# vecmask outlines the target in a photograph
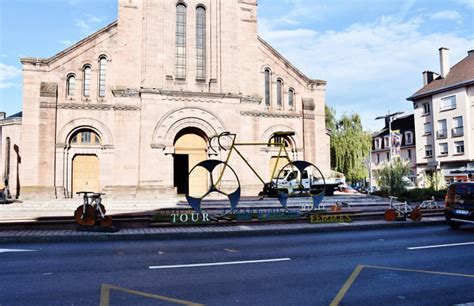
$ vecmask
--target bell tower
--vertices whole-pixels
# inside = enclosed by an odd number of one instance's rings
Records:
[[[142,65],[143,60],[142,56],[143,40],[143,13],[145,0],[118,0],[118,25],[117,48],[117,61],[115,81],[117,89],[136,89],[140,88]]]

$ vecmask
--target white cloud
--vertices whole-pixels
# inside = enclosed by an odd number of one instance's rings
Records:
[[[13,66],[5,65],[7,64],[0,63],[0,88],[6,88],[15,87],[17,84],[10,81],[20,76],[21,74],[21,70]]]
[[[88,34],[89,34],[95,30],[96,30],[97,26],[105,20],[105,18],[103,17],[95,16],[91,15],[87,15],[85,18],[77,19],[74,20],[74,25],[80,29],[83,33]]]
[[[458,4],[459,2],[460,4],[465,6],[470,9],[474,9],[474,0],[457,0]]]
[[[401,21],[397,18],[384,16],[371,23],[356,23],[340,31],[317,32],[310,29],[302,29],[281,31],[273,29],[271,20],[267,20],[259,28],[261,36],[310,77],[327,80],[327,103],[336,108],[339,114],[355,112],[359,113],[364,120],[364,126],[373,130],[382,124],[373,120],[374,114],[383,115],[389,110],[411,112],[411,103],[404,100],[422,86],[422,71],[429,70],[439,71],[438,48],[444,46],[451,49],[450,61],[453,65],[466,56],[466,51],[471,49],[474,44],[473,37],[462,37],[452,33],[440,33],[422,34],[420,29],[424,22],[419,16],[406,21]]]
[[[72,45],[72,41],[70,40],[59,40],[58,42],[64,45],[68,46]]]
[[[460,23],[462,22],[462,18],[459,12],[452,10],[448,10],[444,11],[441,11],[434,14],[430,17],[431,19],[436,20],[454,20]]]

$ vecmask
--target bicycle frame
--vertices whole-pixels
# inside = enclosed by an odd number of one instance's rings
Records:
[[[279,159],[286,159],[290,164],[292,161],[287,150],[284,142],[274,143],[266,142],[268,143],[236,143],[236,134],[225,132],[214,136],[209,139],[209,148],[213,151],[217,153],[217,151],[213,148],[212,141],[217,138],[219,149],[226,151],[229,151],[225,160],[225,163],[221,172],[216,182],[217,186],[221,181],[228,163],[233,152],[235,151],[238,155],[245,163],[261,182],[264,186],[267,183],[263,179],[249,162],[237,148],[239,146],[267,146],[278,147],[279,149],[276,162],[273,168],[269,181],[275,176],[279,163]],[[221,142],[221,138],[226,137],[231,138],[231,143],[230,148],[227,149]]]

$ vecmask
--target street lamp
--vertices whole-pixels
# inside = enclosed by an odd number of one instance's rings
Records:
[[[389,148],[390,146],[389,155],[389,162],[391,161],[392,157],[392,134],[391,123],[394,118],[395,117],[404,113],[405,112],[400,112],[390,113],[390,110],[387,115],[383,116],[379,116],[374,119],[376,120],[381,119],[385,119],[386,124],[388,121],[389,135]]]

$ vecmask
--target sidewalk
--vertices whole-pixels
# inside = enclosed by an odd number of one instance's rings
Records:
[[[56,217],[72,217],[77,207],[83,203],[81,198],[73,199],[33,200],[16,201],[8,204],[0,204],[0,223],[11,222],[34,221],[41,218]],[[119,214],[134,213],[153,214],[155,211],[166,208],[189,208],[184,196],[168,195],[164,195],[159,199],[138,199],[134,198],[124,199],[114,199],[104,198],[102,202],[107,210],[107,214],[112,215]],[[388,205],[387,199],[372,196],[361,195],[357,196],[341,196],[325,197],[322,204],[324,206],[329,206],[333,205],[337,202],[349,202],[355,206],[359,204],[369,203],[369,205]],[[276,207],[281,207],[276,198],[267,198],[261,201],[255,200],[249,200],[242,198],[239,207],[244,207],[248,205],[256,208],[262,205],[273,205]],[[310,198],[294,198],[289,200],[289,205],[295,202],[310,202]],[[214,205],[211,200],[210,206]]]
[[[31,200],[0,205],[0,242],[11,242],[82,241],[168,239],[266,235],[355,230],[362,229],[395,228],[400,227],[425,226],[445,223],[444,217],[424,217],[421,222],[406,221],[388,222],[378,217],[373,220],[356,220],[352,223],[315,224],[294,222],[278,223],[250,223],[242,225],[223,224],[211,224],[199,226],[180,226],[133,228],[119,228],[119,232],[114,233],[96,232],[83,232],[61,226],[57,229],[52,230],[41,227],[37,229],[29,228],[26,223],[35,223],[44,218],[64,217],[72,219],[75,209],[82,203],[82,199],[56,199],[47,201]],[[151,216],[158,210],[166,208],[188,208],[184,196],[164,196],[159,199],[103,199],[108,214],[112,216],[119,214],[135,214],[147,216]],[[362,196],[354,197],[335,196],[325,198],[323,204],[332,205],[336,202],[350,202],[353,207],[362,206],[386,207],[388,204],[384,198]],[[261,201],[254,199],[243,199],[238,207],[248,206],[257,208],[263,206],[273,205],[280,207],[277,199],[266,199]],[[21,229],[11,230],[6,226],[2,229],[1,224],[8,224],[18,223]],[[293,200],[289,205],[297,205],[304,200],[299,199]],[[212,206],[221,204],[210,201],[207,205]]]
[[[55,217],[73,217],[75,209],[82,204],[82,199],[74,198],[76,199],[33,200],[17,201],[7,204],[0,204],[0,223],[11,222],[33,221],[40,218]],[[105,206],[108,214],[112,215],[116,214],[137,213],[148,213],[153,214],[154,211],[165,208],[177,208],[179,202],[185,201],[185,197],[170,196],[159,199],[151,199],[147,200],[137,199],[106,199],[102,201]]]
[[[396,228],[409,227],[428,226],[445,224],[444,217],[428,217],[419,222],[408,221],[388,222],[382,220],[356,221],[352,223],[343,223],[321,224],[299,223],[261,224],[237,225],[227,225],[185,226],[131,229],[127,228],[118,230],[120,232],[112,233],[86,232],[71,230],[32,230],[0,231],[0,243],[37,242],[61,242],[84,241],[94,241],[147,240],[188,239],[245,236],[272,235],[278,235],[304,233],[329,232],[359,230],[372,230],[386,228]]]

